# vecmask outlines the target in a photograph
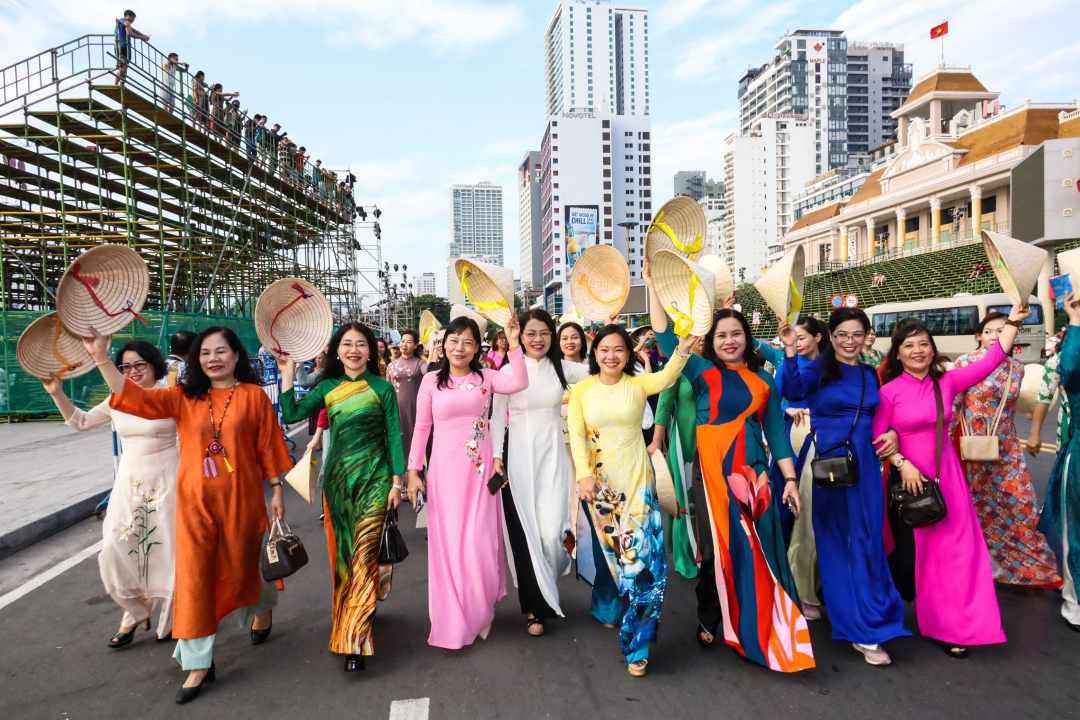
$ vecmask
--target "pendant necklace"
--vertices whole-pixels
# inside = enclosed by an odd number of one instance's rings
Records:
[[[217,471],[216,464],[212,456],[221,454],[228,472],[235,472],[229,461],[225,449],[220,443],[220,435],[227,411],[231,403],[237,383],[234,378],[234,383],[224,406],[220,421],[215,423],[212,401],[212,388],[207,394],[213,440],[207,447],[204,462],[204,477],[217,477]]]

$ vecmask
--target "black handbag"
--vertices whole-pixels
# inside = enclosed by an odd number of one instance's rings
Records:
[[[935,447],[935,476],[932,481],[923,475],[924,489],[921,494],[913,495],[905,490],[901,478],[890,482],[889,491],[892,502],[896,505],[903,523],[912,528],[921,528],[937,523],[947,516],[947,508],[940,487],[939,481],[943,438],[944,410],[941,390],[938,382],[934,380],[935,397],[937,408]]]
[[[387,514],[378,561],[378,565],[390,565],[400,563],[408,557],[409,552],[398,528],[397,509],[392,507]]]
[[[816,441],[816,430],[813,434],[812,441],[815,447],[815,458],[811,460],[811,472],[815,486],[821,488],[838,488],[849,487],[855,484],[859,479],[858,468],[850,450],[850,441],[860,415],[865,397],[866,381],[866,371],[860,363],[859,368],[862,380],[862,386],[859,403],[848,437],[845,441],[825,451],[826,456],[819,456]],[[830,456],[826,454],[834,451],[843,446],[847,451],[842,455]]]
[[[272,582],[291,576],[308,563],[308,555],[299,537],[294,534],[284,520],[274,520],[271,525],[271,529],[267,543],[264,547],[261,558],[261,572],[265,581]]]

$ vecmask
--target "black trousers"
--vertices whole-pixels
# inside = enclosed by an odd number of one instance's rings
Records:
[[[556,612],[548,605],[538,585],[526,536],[519,519],[510,486],[508,485],[501,490],[504,515],[516,573],[520,606],[522,614],[531,614],[539,618],[551,618],[557,616]]]
[[[722,620],[722,610],[715,575],[715,560],[710,517],[699,459],[695,456],[692,474],[692,482],[695,501],[695,523],[700,559],[700,566],[696,590],[698,605],[697,611],[699,622],[704,629],[715,636]]]

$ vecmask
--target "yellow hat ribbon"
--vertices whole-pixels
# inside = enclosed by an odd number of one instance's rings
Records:
[[[467,283],[467,278],[469,267],[465,263],[462,270],[461,285],[461,292],[468,302],[469,302],[479,309],[489,310],[499,307],[505,307],[509,309],[507,301],[503,298],[496,302],[484,303],[474,301],[469,294]]]
[[[694,255],[702,250],[704,246],[702,236],[698,236],[692,244],[688,245],[681,242],[667,223],[660,222],[665,212],[660,211],[650,228],[650,233],[653,226],[659,229],[667,235],[677,249],[688,254],[691,261],[695,260]]]
[[[626,296],[626,292],[624,292],[620,295],[609,299],[600,298],[592,291],[586,279],[586,273],[582,272],[578,280],[578,284],[583,286],[587,292],[591,295],[593,299],[602,304],[612,304],[622,299]]]
[[[788,315],[787,322],[791,323],[794,319],[795,314],[800,312],[802,308],[802,299],[793,279],[789,278],[792,296],[791,307],[791,311]]]
[[[693,320],[691,316],[680,311],[674,304],[670,304],[667,309],[676,315],[676,318],[673,330],[678,337],[686,337],[690,332],[693,326]],[[689,288],[689,312],[693,312],[693,307],[696,289],[700,283],[696,274],[692,276]]]
[[[82,361],[73,364],[68,362],[57,350],[57,344],[62,332],[62,328],[60,320],[57,316],[52,318],[55,323],[55,332],[52,344],[52,353],[55,359],[65,366],[56,374],[59,379],[66,373],[82,365]]]
[[[428,342],[431,333],[434,328],[434,324],[430,324],[425,327],[421,329],[421,343],[424,344]]]

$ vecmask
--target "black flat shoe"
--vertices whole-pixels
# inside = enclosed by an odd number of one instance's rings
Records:
[[[1066,621],[1066,622],[1070,629],[1074,630],[1072,631],[1080,632],[1080,625],[1076,624],[1073,623],[1067,620]]]
[[[966,647],[961,646],[936,640],[932,641],[944,650],[946,655],[954,659],[966,659],[968,656],[968,651]]]
[[[712,648],[715,642],[715,634],[710,632],[699,624],[696,634],[696,641],[702,646],[706,648]],[[712,640],[708,641],[704,639],[703,635],[708,635],[712,637]]]
[[[181,687],[178,691],[175,700],[175,704],[185,704],[193,700],[199,696],[202,686],[207,683],[214,682],[216,678],[215,667],[214,663],[212,662],[209,672],[205,675],[202,681],[199,685],[192,687]]]
[[[134,640],[136,630],[134,629],[128,632],[119,632],[109,640],[108,645],[110,648],[117,649],[127,646]]]
[[[253,626],[250,632],[252,645],[260,645],[264,643],[270,635],[272,627],[272,625],[262,630],[256,630]]]
[[[160,643],[165,642],[171,641],[173,638],[171,632],[167,636],[163,637],[155,637],[156,642]]]
[[[345,659],[344,668],[344,672],[356,672],[363,671],[366,666],[366,662],[364,656],[360,655],[348,654]]]

